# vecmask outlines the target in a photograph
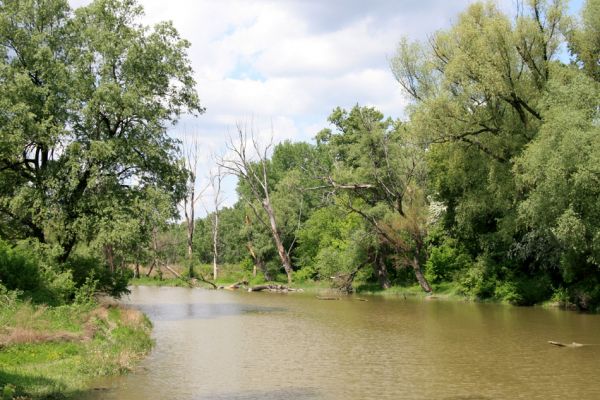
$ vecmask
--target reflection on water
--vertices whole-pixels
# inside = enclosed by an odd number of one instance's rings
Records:
[[[152,321],[174,321],[190,319],[211,319],[228,316],[257,314],[258,315],[270,312],[284,311],[284,308],[254,306],[242,304],[230,303],[220,303],[206,304],[202,303],[172,304],[137,304],[133,303],[129,305],[139,309],[151,317]]]
[[[228,393],[205,395],[195,398],[199,400],[252,400],[256,399],[275,400],[286,400],[290,399],[307,400],[318,399],[317,392],[313,389],[289,388],[291,389],[285,389],[262,391],[250,390],[252,391],[245,391],[241,393]]]
[[[441,399],[449,400],[530,399],[600,399],[600,383],[596,377],[600,368],[600,346],[566,349],[548,345],[547,340],[600,344],[600,316],[533,308],[520,308],[496,305],[378,298],[369,296],[369,302],[358,302],[349,298],[338,301],[320,301],[308,294],[280,294],[213,291],[195,289],[138,287],[125,302],[146,312],[154,323],[155,349],[134,374],[95,382],[96,386],[109,389],[98,392],[93,399],[145,400],[164,399]]]

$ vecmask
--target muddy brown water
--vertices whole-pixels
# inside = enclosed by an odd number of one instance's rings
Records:
[[[368,301],[356,301],[350,297],[335,301],[323,301],[310,294],[289,294],[253,293],[158,287],[134,287],[130,296],[122,302],[144,311],[154,323],[155,348],[135,372],[125,376],[96,381],[93,399],[146,400],[158,399],[221,400],[318,399],[444,399],[448,400],[501,399],[600,399],[600,346],[561,348],[549,345],[547,340],[600,344],[600,316],[537,308],[520,308],[500,305],[378,297],[367,297]]]

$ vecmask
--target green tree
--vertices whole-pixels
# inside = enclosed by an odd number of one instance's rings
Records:
[[[431,288],[422,271],[426,256],[424,249],[424,238],[426,231],[426,200],[420,193],[426,175],[423,160],[423,149],[410,139],[410,133],[402,122],[385,119],[382,114],[373,108],[356,106],[350,112],[337,108],[328,119],[336,128],[335,132],[327,128],[317,135],[317,144],[328,152],[330,169],[323,178],[325,188],[345,195],[337,197],[345,208],[363,217],[379,239],[379,249],[374,255],[373,263],[382,286],[389,287],[386,257],[397,267],[409,266],[414,272],[414,276],[425,291],[430,292]]]
[[[548,85],[548,92],[544,99],[544,122],[537,136],[517,160],[514,168],[519,190],[524,194],[518,208],[519,221],[528,232],[519,248],[519,256],[531,263],[539,264],[546,270],[559,272],[560,276],[555,278],[555,284],[571,291],[570,300],[587,309],[600,306],[600,281],[598,273],[600,266],[600,156],[600,84],[578,70],[561,66],[552,70],[554,78]]]
[[[177,120],[183,112],[202,113],[186,51],[190,43],[180,38],[171,23],[160,23],[149,29],[138,22],[143,10],[133,0],[99,0],[72,12],[65,0],[27,1],[8,0],[0,3],[0,132],[2,139],[0,147],[0,205],[2,232],[35,237],[41,242],[56,242],[62,249],[60,259],[65,261],[81,237],[95,237],[95,221],[101,219],[107,205],[118,203],[124,207],[144,197],[140,194],[148,187],[156,187],[178,200],[185,190],[185,172],[177,161],[176,142],[166,134],[166,127]],[[18,228],[9,231],[7,223]]]

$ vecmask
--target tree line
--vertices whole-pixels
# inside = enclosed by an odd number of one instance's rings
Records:
[[[150,29],[135,22],[142,10],[132,1],[101,0],[72,12],[65,1],[50,0],[43,3],[0,2],[0,59],[0,128],[3,138],[0,150],[0,237],[6,252],[30,252],[53,281],[67,273],[79,285],[93,273],[113,286],[131,265],[158,266],[164,258],[186,265],[192,277],[195,263],[212,263],[212,280],[219,278],[219,265],[226,264],[268,280],[325,281],[346,292],[362,287],[418,286],[427,293],[446,287],[473,298],[491,298],[522,305],[551,300],[593,311],[600,303],[600,0],[586,0],[579,18],[566,14],[566,2],[531,0],[519,6],[515,17],[504,14],[492,3],[476,3],[467,8],[449,29],[432,33],[423,43],[402,39],[389,67],[410,102],[404,119],[391,119],[372,107],[335,108],[329,117],[329,124],[309,142],[260,143],[251,126],[238,125],[225,153],[215,161],[220,171],[211,180],[217,189],[224,173],[237,176],[238,202],[221,210],[218,198],[206,218],[193,218],[198,197],[195,162],[190,152],[167,135],[167,127],[185,112],[202,113],[185,50],[188,45],[168,22]],[[178,224],[176,205],[186,201],[186,221]]]

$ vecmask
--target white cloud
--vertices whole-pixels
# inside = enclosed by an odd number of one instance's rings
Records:
[[[140,0],[145,9],[144,24],[151,24],[171,19],[182,36],[190,41],[189,56],[195,72],[200,97],[208,112],[197,119],[186,117],[170,132],[175,136],[196,136],[205,154],[200,170],[207,171],[213,166],[208,154],[223,151],[228,133],[237,122],[253,121],[257,130],[266,137],[273,134],[276,142],[286,139],[309,140],[327,124],[326,118],[335,106],[350,108],[356,104],[376,106],[385,114],[395,117],[402,116],[406,102],[388,67],[388,60],[394,53],[397,43],[402,36],[422,39],[436,30],[447,27],[472,0],[373,0],[369,1],[359,0],[220,0]],[[227,182],[228,205],[235,201],[232,183]],[[502,8],[511,8],[513,0],[502,0]],[[76,7],[88,2],[84,0],[72,0],[71,4]]]

